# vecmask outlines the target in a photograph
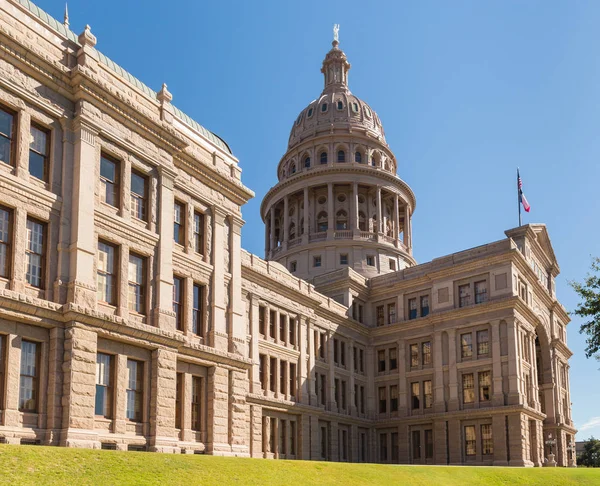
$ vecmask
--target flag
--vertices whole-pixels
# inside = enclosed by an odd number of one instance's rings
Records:
[[[522,181],[519,174],[519,170],[518,172],[518,186],[519,200],[523,207],[526,212],[530,212],[531,207],[526,198],[522,190]]]

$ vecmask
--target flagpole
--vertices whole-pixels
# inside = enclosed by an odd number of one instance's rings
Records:
[[[520,180],[519,173],[519,168],[517,168],[517,186],[518,204],[519,224],[519,228],[522,224],[521,213],[521,199],[520,195],[519,178]]]

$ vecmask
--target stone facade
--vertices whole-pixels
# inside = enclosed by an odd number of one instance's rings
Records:
[[[507,231],[505,239],[418,265],[413,260],[410,223],[416,200],[408,185],[396,176],[397,164],[376,114],[347,89],[349,63],[336,42],[324,61],[325,88],[321,98],[302,111],[292,130],[288,151],[279,165],[279,182],[266,196],[261,210],[267,227],[267,261],[241,250],[241,207],[254,194],[242,184],[239,165],[226,143],[176,108],[166,85],[156,94],[99,52],[89,26],[78,36],[25,0],[6,0],[0,7],[0,433],[3,442],[130,450],[361,462],[541,466],[549,452],[546,442],[552,433],[558,465],[568,465],[568,447],[575,432],[571,418],[566,330],[569,318],[555,296],[554,281],[559,269],[544,225],[529,225]],[[308,265],[321,254],[321,266]]]

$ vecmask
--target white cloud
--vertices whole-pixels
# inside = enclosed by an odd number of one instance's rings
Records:
[[[598,427],[600,427],[600,416],[596,417],[591,418],[586,422],[582,425],[578,427],[578,431],[581,432]]]

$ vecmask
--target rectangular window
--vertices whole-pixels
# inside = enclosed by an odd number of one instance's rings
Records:
[[[484,330],[480,331],[477,331],[477,350],[478,356],[487,355],[489,354],[489,335],[488,330]]]
[[[183,399],[184,373],[176,373],[176,395],[175,418],[175,427],[178,429],[182,429],[181,410]]]
[[[465,452],[466,456],[476,456],[476,441],[475,426],[465,426]]]
[[[319,394],[321,405],[325,406],[326,396],[326,376],[322,374],[320,376],[320,394]]]
[[[48,181],[49,167],[50,139],[48,131],[32,123],[30,127],[29,167],[30,174],[38,179],[46,182]]]
[[[415,298],[410,298],[412,299],[408,299],[408,306],[409,312],[408,316],[409,320],[416,319],[417,317],[417,299]]]
[[[14,114],[0,107],[0,162],[10,165],[13,165],[13,139],[15,120]]]
[[[142,422],[143,400],[143,363],[135,360],[127,359],[127,371],[128,375],[126,393],[126,418],[132,421],[138,422]]]
[[[421,436],[420,430],[413,430],[412,433],[412,451],[413,459],[420,459],[421,457],[420,434]]]
[[[132,217],[144,221],[148,221],[147,217],[148,209],[148,181],[146,177],[135,171],[131,171],[131,189],[130,193],[131,201],[131,205],[130,210]]]
[[[12,213],[8,210],[0,207],[0,277],[10,278],[11,247],[12,237]],[[2,147],[1,144],[1,133],[0,136],[0,151]],[[0,109],[0,124],[2,112]]]
[[[385,306],[381,305],[376,307],[376,325],[379,327],[384,325],[384,307]]]
[[[384,350],[379,350],[378,353],[378,371],[380,372],[384,372],[386,371],[386,367],[385,352]]]
[[[295,399],[296,393],[297,373],[296,368],[296,364],[294,363],[290,363],[289,366],[289,395]]]
[[[185,220],[186,216],[185,205],[175,200],[174,205],[174,242],[180,245],[185,246]]]
[[[266,370],[267,362],[266,364],[267,356],[263,354],[259,354],[259,378],[261,385],[261,389],[265,391],[267,390],[267,379]]]
[[[296,422],[294,421],[290,421],[290,454],[295,456],[296,452],[296,434],[297,436],[296,429]]]
[[[287,369],[287,362],[283,360],[280,360],[279,379],[279,393],[284,396],[286,395],[286,391],[287,379],[286,375]]]
[[[192,376],[192,392],[191,401],[192,421],[191,426],[192,430],[197,431],[202,431],[202,378],[197,376]]]
[[[492,455],[493,453],[492,425],[490,424],[481,425],[482,455]]]
[[[275,310],[271,310],[269,314],[269,333],[270,337],[274,339],[275,337],[275,330],[276,312]]]
[[[375,266],[374,259],[374,257],[372,256],[367,256],[366,258],[366,262],[367,266]]]
[[[346,364],[346,346],[345,342],[341,341],[340,344],[340,365],[344,367]]]
[[[281,314],[280,313],[279,324],[279,338],[282,343],[286,342],[285,341],[286,333],[285,326],[286,316]]]
[[[289,334],[289,344],[294,346],[296,343],[296,320],[293,318],[289,318],[288,320]]]
[[[422,345],[422,363],[424,366],[429,365],[431,365],[432,361],[432,351],[431,342],[429,341],[427,342],[423,342]]]
[[[392,462],[396,462],[397,463],[399,459],[399,452],[398,433],[396,432],[392,432],[391,435],[391,458]]]
[[[415,410],[420,408],[420,383],[418,382],[413,382],[415,383],[411,383],[411,407],[414,411]]]
[[[114,245],[98,240],[97,280],[97,295],[98,301],[107,303],[113,305],[117,305],[117,249]]]
[[[486,281],[480,281],[474,283],[475,295],[475,304],[479,304],[485,302],[487,299],[487,285]]]
[[[364,351],[365,350],[361,349],[359,351],[359,371],[362,373],[364,373]]]
[[[116,160],[111,158],[105,154],[101,154],[100,167],[100,174],[101,188],[100,197],[102,202],[117,208],[120,206],[120,163]]]
[[[411,344],[410,347],[410,351],[411,367],[418,367],[419,365],[419,348],[418,344]]]
[[[270,358],[269,375],[269,380],[270,390],[271,392],[275,392],[276,385],[277,359],[272,357]]]
[[[431,380],[427,380],[423,382],[424,396],[424,409],[428,409],[432,408],[433,400],[432,382]]]
[[[395,348],[390,348],[389,351],[389,359],[390,367],[389,365],[390,370],[394,370],[397,369],[398,365],[397,360],[397,349]]]
[[[458,288],[459,298],[459,307],[462,307],[467,306],[471,304],[470,295],[470,287],[469,283],[464,285],[460,285]]]
[[[379,387],[379,413],[386,413],[387,406],[386,387]]]
[[[433,430],[431,429],[426,429],[425,431],[424,429],[425,443],[425,457],[429,459],[433,458]]]
[[[203,316],[203,312],[204,290],[204,286],[199,284],[193,284],[193,298],[192,321],[192,333],[199,336],[204,337]]]
[[[145,297],[146,293],[145,276],[146,272],[145,270],[146,262],[145,258],[132,253],[129,255],[128,278],[128,298],[129,310],[141,314],[145,314],[146,305],[145,304]]]
[[[340,254],[340,265],[347,265],[348,263],[348,255],[346,254]]]
[[[463,403],[473,403],[475,394],[474,389],[474,375],[471,373],[467,374],[463,374],[462,377],[463,399]]]
[[[464,333],[466,334],[461,334],[461,357],[464,358],[471,358],[472,356],[472,334],[470,333]]]
[[[290,261],[290,266],[289,271],[292,273],[297,271],[297,261],[292,261],[291,263]]]
[[[113,356],[102,353],[97,353],[96,370],[96,384],[95,407],[95,415],[102,416],[106,418],[112,418],[113,392]]]
[[[176,329],[179,331],[183,331],[183,279],[173,276],[173,311],[175,315],[176,323]]]
[[[204,234],[205,220],[204,214],[195,211],[194,216],[194,249],[196,253],[200,254],[204,254],[205,250]]]
[[[398,410],[398,386],[396,385],[391,385],[390,388],[390,411],[393,412],[397,412]]]
[[[266,308],[263,306],[259,306],[259,333],[263,335],[264,336],[266,336]]]
[[[45,277],[45,260],[46,228],[45,224],[29,218],[27,220],[26,272],[26,280],[29,285],[42,289]]]
[[[21,346],[20,386],[19,389],[19,410],[23,412],[31,412],[38,413],[39,369],[39,344],[32,342],[23,340]]]
[[[346,408],[346,397],[347,393],[346,388],[346,381],[342,380],[341,383],[341,407],[344,411]]]
[[[392,324],[396,322],[396,305],[395,303],[391,303],[387,305],[388,317],[388,324]]]
[[[0,334],[0,410],[2,410],[6,407],[4,405],[5,387],[5,358],[6,350],[5,352],[6,340],[6,336]]]
[[[491,375],[490,371],[478,372],[479,390],[479,402],[485,401],[489,401],[491,393]]]
[[[421,317],[426,317],[429,313],[429,296],[421,296],[420,299]]]
[[[365,414],[365,390],[364,386],[361,386],[360,389],[360,409],[361,413]]]
[[[385,463],[388,459],[387,442],[387,433],[381,433],[380,436],[380,460]]]
[[[318,256],[314,256],[313,259],[313,267],[321,267],[321,257],[320,255]]]
[[[391,271],[396,271],[396,261],[392,259],[389,259],[389,267]]]

